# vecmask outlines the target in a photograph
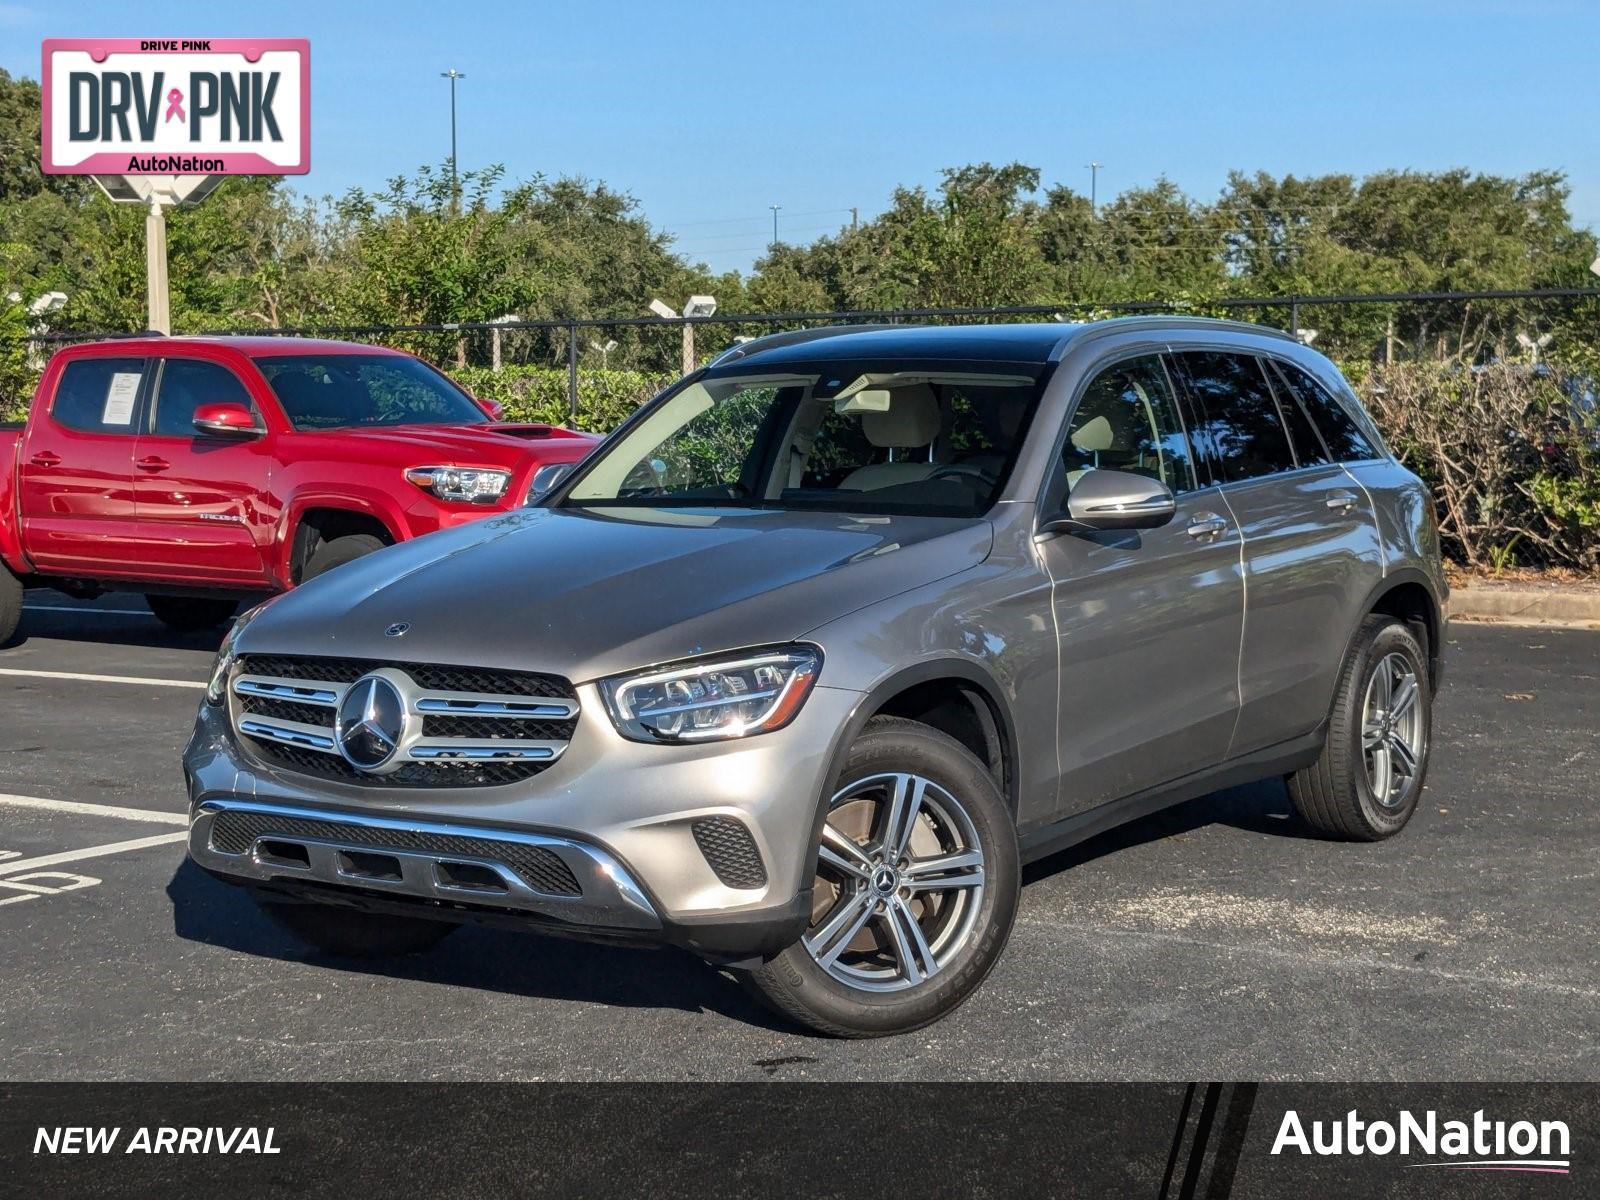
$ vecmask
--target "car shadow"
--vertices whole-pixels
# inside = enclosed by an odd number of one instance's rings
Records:
[[[1293,807],[1283,779],[1269,779],[1208,794],[1119,826],[1028,865],[1023,872],[1024,885],[1128,849],[1219,824],[1249,832],[1287,838],[1320,840],[1318,835],[1303,823]]]
[[[174,632],[162,624],[151,614],[136,612],[130,615],[97,607],[92,603],[77,603],[69,598],[48,592],[30,590],[25,592],[21,623],[11,637],[0,644],[0,649],[20,648],[31,639],[70,641],[91,644],[216,652],[226,631],[226,625],[210,630],[186,633]],[[105,598],[120,610],[140,609],[144,605],[143,597],[118,595]]]
[[[222,883],[185,859],[166,887],[173,909],[174,931],[182,939],[248,954],[380,977],[499,992],[508,995],[619,1006],[715,1013],[750,1025],[787,1033],[798,1032],[754,999],[729,975],[680,950],[622,947],[467,925],[428,951],[396,958],[366,960],[330,955],[306,948],[262,912],[245,889]]]

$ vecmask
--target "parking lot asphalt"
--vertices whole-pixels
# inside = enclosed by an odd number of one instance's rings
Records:
[[[256,912],[248,897],[183,864],[183,797],[178,761],[218,638],[168,635],[132,596],[82,604],[30,591],[22,631],[0,654],[0,928],[7,967],[0,993],[0,1050],[9,1080],[986,1079],[1600,1079],[1600,979],[1596,951],[1600,849],[1600,632],[1459,625],[1452,629],[1428,789],[1408,831],[1380,845],[1332,844],[1307,835],[1277,782],[1218,793],[1116,831],[1030,868],[1012,944],[983,989],[954,1015],[921,1033],[859,1044],[806,1036],[771,1016],[726,976],[677,951],[622,950],[467,928],[425,954],[377,966],[323,958],[297,947]]]

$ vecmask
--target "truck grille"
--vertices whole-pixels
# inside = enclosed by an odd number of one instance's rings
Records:
[[[243,655],[230,683],[232,720],[241,738],[263,761],[299,773],[368,786],[414,788],[484,787],[514,783],[535,776],[557,761],[570,741],[578,716],[577,692],[565,678],[529,672],[322,656]],[[382,673],[401,696],[406,712],[404,734],[392,758],[375,772],[358,769],[343,755],[334,731],[338,709],[352,683],[374,672]]]

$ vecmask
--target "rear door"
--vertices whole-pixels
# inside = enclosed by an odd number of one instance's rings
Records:
[[[1040,543],[1039,552],[1052,581],[1053,619],[1060,645],[1058,718],[1063,812],[1079,811],[1171,781],[1222,761],[1235,725],[1238,708],[1237,674],[1244,606],[1240,534],[1217,487],[1197,477],[1173,388],[1160,356],[1146,353],[1102,367],[1090,380],[1070,417],[1041,509],[1056,513],[1080,476],[1098,467],[1160,478],[1175,493],[1177,513],[1161,528],[1134,531],[1063,533]]]
[[[150,411],[133,456],[138,542],[151,578],[227,586],[260,583],[267,578],[266,549],[270,546],[277,510],[269,500],[272,469],[271,438],[243,380],[226,364],[199,358],[173,357],[160,360],[152,385]],[[252,409],[261,432],[255,437],[204,434],[193,428],[194,411],[203,404],[238,403]]]
[[[1186,350],[1174,355],[1194,413],[1194,442],[1244,537],[1245,616],[1240,671],[1241,707],[1229,755],[1243,755],[1312,731],[1329,715],[1334,683],[1361,605],[1383,573],[1376,521],[1365,493],[1332,458],[1298,403],[1259,356],[1242,351]]]
[[[135,514],[132,461],[145,399],[148,360],[139,356],[85,356],[65,361],[47,405],[36,410],[28,424],[21,453],[18,498],[23,547],[35,566],[46,573],[89,577],[124,576],[135,572],[139,559],[133,537]]]

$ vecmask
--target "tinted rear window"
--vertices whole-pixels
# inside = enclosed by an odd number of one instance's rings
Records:
[[[1335,461],[1351,461],[1381,457],[1372,442],[1362,431],[1340,402],[1303,370],[1295,365],[1275,360],[1274,364],[1291,391],[1307,410],[1327,445],[1329,453]]]
[[[72,360],[64,367],[51,408],[51,416],[59,425],[79,431],[130,435],[136,433],[139,392],[146,360],[135,357],[119,358],[98,357]]]
[[[1194,351],[1175,354],[1194,401],[1194,424],[1189,433],[1197,451],[1211,460],[1222,473],[1222,482],[1237,482],[1293,469],[1295,460],[1273,396],[1257,359],[1253,355],[1206,351]]]

